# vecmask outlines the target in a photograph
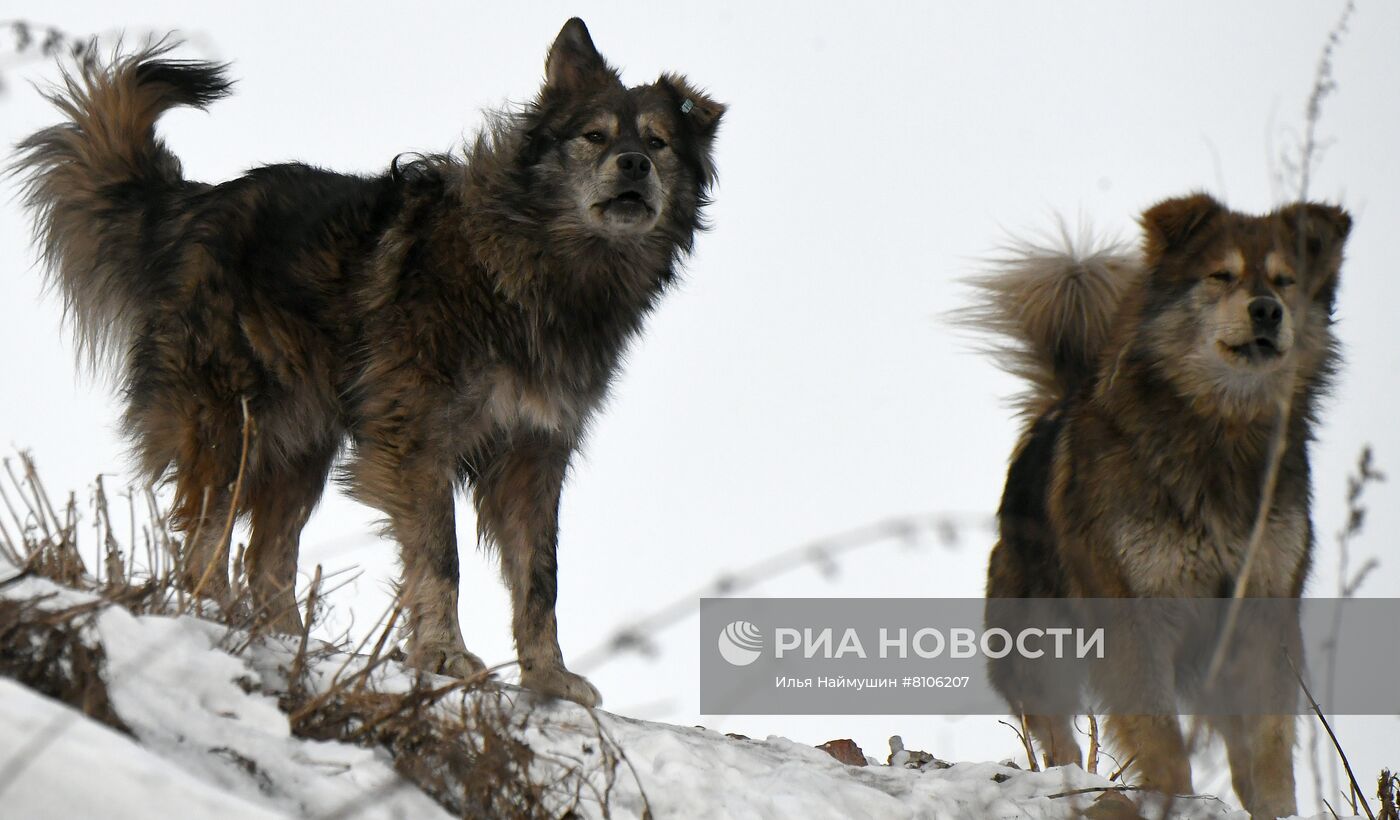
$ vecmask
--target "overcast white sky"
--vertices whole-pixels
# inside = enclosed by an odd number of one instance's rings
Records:
[[[232,60],[237,93],[210,111],[173,113],[161,128],[192,178],[221,181],[256,163],[301,159],[344,171],[379,172],[398,151],[451,149],[482,122],[482,110],[534,94],[546,48],[567,16],[584,16],[600,49],[635,84],[678,69],[730,105],[718,149],[721,186],[685,281],[653,317],[565,490],[559,616],[566,658],[580,655],[628,620],[668,603],[719,574],[798,543],[886,516],[939,511],[989,513],[995,509],[1017,425],[1003,400],[1017,388],[939,318],[965,299],[957,282],[1010,231],[1046,228],[1058,212],[1131,237],[1135,214],[1162,197],[1203,188],[1241,210],[1266,210],[1291,193],[1275,181],[1280,153],[1296,143],[1320,48],[1341,10],[1338,2],[699,4],[330,3],[46,2],[10,0],[5,14],[78,32],[185,30],[202,45],[187,54]],[[1336,57],[1337,92],[1326,101],[1321,133],[1328,143],[1311,192],[1350,208],[1356,220],[1338,310],[1348,363],[1313,452],[1319,546],[1312,595],[1333,591],[1345,477],[1363,443],[1373,443],[1381,466],[1400,476],[1396,250],[1385,250],[1400,222],[1400,72],[1395,71],[1400,5],[1362,1]],[[102,385],[77,378],[56,299],[42,297],[22,215],[11,201],[0,213],[0,350],[7,351],[0,440],[33,450],[52,488],[86,488],[99,470],[125,476],[117,403]],[[991,717],[703,717],[698,714],[696,628],[693,618],[662,634],[657,658],[615,661],[590,672],[614,712],[815,743],[847,735],[881,758],[890,733],[948,760],[1020,756],[1014,736]],[[991,534],[974,530],[956,548],[875,546],[843,562],[835,580],[809,567],[759,587],[762,596],[980,596]],[[303,537],[302,568],[361,566],[365,575],[339,596],[340,610],[362,626],[380,614],[395,567],[393,549],[369,534],[370,513],[332,493]],[[463,618],[469,646],[490,661],[511,658],[506,597],[493,566],[474,556],[471,514],[460,515],[464,574]],[[1400,495],[1394,482],[1372,493],[1372,516],[1355,552],[1382,560],[1362,594],[1392,596],[1400,583]],[[9,145],[55,116],[19,78],[52,78],[50,66],[29,64],[4,72],[0,138]],[[1338,720],[1358,775],[1400,765],[1392,743],[1400,718]],[[1224,778],[1197,777],[1197,789],[1229,792]]]

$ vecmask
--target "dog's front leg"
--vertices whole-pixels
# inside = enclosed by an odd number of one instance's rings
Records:
[[[1244,738],[1250,758],[1250,788],[1248,794],[1240,795],[1252,819],[1264,820],[1295,815],[1297,810],[1293,762],[1296,725],[1296,718],[1292,715],[1260,715],[1244,717]]]
[[[1293,758],[1297,723],[1295,718],[1300,692],[1293,669],[1284,667],[1290,662],[1302,666],[1297,660],[1280,660],[1242,640],[1246,645],[1236,652],[1226,680],[1254,694],[1254,704],[1279,713],[1247,715],[1237,719],[1240,729],[1237,745],[1243,745],[1248,791],[1239,795],[1252,818],[1263,820],[1294,815],[1297,811],[1295,774]],[[1246,621],[1237,629],[1240,635],[1248,635],[1250,641],[1270,647],[1283,645],[1288,659],[1302,659],[1302,634],[1295,608],[1287,616],[1259,625]],[[1237,756],[1232,748],[1232,771]]]
[[[519,660],[522,685],[538,692],[593,707],[601,701],[598,691],[585,679],[566,670],[557,638],[556,606],[557,542],[559,498],[571,454],[569,445],[543,434],[518,434],[479,464],[474,489],[480,535],[499,549],[504,577],[512,595],[513,632]]]
[[[466,650],[459,622],[459,562],[455,530],[455,516],[451,484],[444,481],[441,485],[425,489],[418,495],[415,510],[404,520],[393,521],[401,544],[404,569],[401,598],[408,616],[408,654],[410,666],[433,672],[463,678],[480,673],[486,667],[481,659]]]
[[[404,568],[399,594],[407,616],[408,664],[430,672],[466,677],[485,669],[483,662],[465,649],[458,616],[459,564],[455,528],[452,473],[436,454],[443,448],[427,445],[429,437],[413,429],[379,422],[368,424],[358,435],[355,461],[349,466],[355,497],[386,513],[392,535],[399,544]]]

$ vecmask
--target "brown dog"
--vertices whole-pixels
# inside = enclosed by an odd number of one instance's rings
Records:
[[[420,157],[369,179],[296,164],[268,166],[216,186],[183,179],[178,159],[153,135],[156,118],[175,105],[205,106],[229,91],[222,66],[164,59],[165,45],[102,66],[86,65],[50,98],[69,120],[27,138],[18,161],[45,260],[64,295],[82,347],[118,373],[126,402],[124,421],[146,475],[174,479],[174,523],[185,535],[184,567],[191,585],[207,573],[216,598],[228,588],[223,522],[231,511],[252,519],[246,569],[254,601],[278,629],[295,630],[299,620],[293,595],[299,534],[319,499],[336,455],[349,440],[348,480],[358,498],[384,512],[402,553],[412,663],[430,670],[465,676],[483,667],[464,645],[459,623],[454,484],[472,488],[481,539],[498,549],[513,602],[513,627],[524,686],[586,704],[598,702],[596,689],[564,666],[556,635],[556,540],[559,497],[571,457],[618,368],[622,353],[692,247],[714,177],[712,146],[724,108],[675,74],[629,89],[599,54],[581,20],[566,23],[547,56],[545,82],[533,104],[497,115],[463,157]],[[256,433],[245,458],[241,444],[246,409]]]
[[[1142,214],[1142,253],[1111,247],[1079,252],[1023,246],[1000,269],[976,282],[985,298],[969,322],[1011,338],[998,361],[1033,385],[1024,403],[1028,423],[1013,458],[999,516],[1002,537],[990,557],[988,598],[1231,597],[1261,501],[1274,430],[1283,423],[1285,436],[1271,509],[1247,589],[1250,596],[1297,598],[1308,571],[1311,542],[1308,447],[1318,399],[1326,390],[1337,359],[1331,317],[1349,216],[1337,207],[1299,202],[1263,216],[1241,215],[1200,194],[1161,202]],[[1198,669],[1186,669],[1188,631],[1170,623],[1131,624],[1135,657],[1119,657],[1090,683],[1102,693],[1129,693],[1168,705],[1169,715],[1110,715],[1109,726],[1145,786],[1170,793],[1191,792],[1189,754],[1172,704]],[[1292,754],[1294,717],[1224,717],[1214,721],[1227,743],[1235,789],[1254,817],[1272,817],[1295,812]],[[1049,764],[1078,762],[1080,754],[1069,716],[1026,716]],[[993,681],[1016,711],[1036,685],[1009,661],[992,664]],[[1239,662],[1226,664],[1225,674],[1247,685],[1293,687],[1293,680],[1258,681]]]

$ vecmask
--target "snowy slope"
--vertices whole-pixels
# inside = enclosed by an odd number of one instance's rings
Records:
[[[449,816],[440,806],[396,773],[387,752],[339,742],[315,741],[294,736],[275,696],[295,653],[293,643],[262,642],[237,656],[226,651],[227,628],[192,617],[139,616],[109,605],[93,620],[93,639],[105,647],[110,702],[136,737],[128,737],[9,680],[0,679],[0,814],[7,818],[317,817],[428,818]],[[594,716],[573,704],[537,702],[527,693],[505,687],[510,704],[526,718],[522,734],[544,768],[586,761],[611,740],[627,757],[610,775],[591,769],[579,814],[603,817],[602,793],[611,817],[640,817],[648,804],[656,817],[715,818],[981,818],[1071,818],[1092,807],[1103,791],[1064,795],[1073,790],[1112,786],[1107,780],[1072,767],[1036,773],[993,763],[957,763],[946,769],[845,765],[821,750],[774,736],[762,741],[730,737],[709,730],[645,722],[599,712]],[[0,596],[18,600],[53,594],[41,606],[55,608],[91,600],[90,595],[32,578],[0,587]],[[1172,816],[1196,818],[1246,818],[1212,797],[1176,801]],[[331,651],[314,659],[310,677],[326,683],[357,660]],[[409,686],[410,676],[392,665],[372,685],[395,690]],[[1088,816],[1123,817],[1126,803],[1115,793],[1111,801],[1119,812]],[[0,565],[0,579],[11,576],[13,568]]]

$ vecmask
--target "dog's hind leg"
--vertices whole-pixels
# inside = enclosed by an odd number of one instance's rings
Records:
[[[480,533],[500,550],[503,574],[511,592],[513,608],[513,632],[517,648],[522,685],[536,691],[589,706],[597,705],[602,698],[590,682],[566,669],[558,642],[555,608],[557,593],[557,544],[559,500],[571,453],[569,446],[543,435],[518,434],[512,441],[475,465],[477,474],[473,489]]]
[[[174,456],[174,500],[171,517],[172,527],[182,538],[177,567],[179,583],[186,592],[199,594],[226,606],[229,592],[229,518],[241,455],[241,437],[238,424],[229,415],[205,412],[200,422],[185,422],[176,433],[179,444]]]
[[[302,622],[295,592],[300,533],[321,498],[334,452],[333,445],[294,459],[279,469],[270,468],[250,488],[248,507],[251,519],[251,539],[244,559],[255,620],[273,630],[285,634],[295,634],[301,632]]]

